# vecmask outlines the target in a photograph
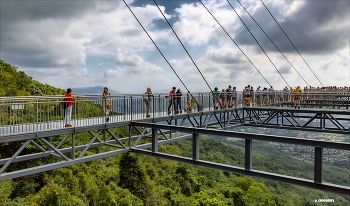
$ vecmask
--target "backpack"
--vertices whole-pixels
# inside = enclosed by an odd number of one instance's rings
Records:
[[[63,108],[64,110],[67,109],[67,101],[66,103],[65,98],[61,103],[62,110]]]
[[[226,93],[222,92],[220,95],[220,97],[221,99],[225,99],[226,97]]]

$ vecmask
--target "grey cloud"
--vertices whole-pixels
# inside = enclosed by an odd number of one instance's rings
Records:
[[[233,54],[229,52],[225,52],[227,53],[221,54],[212,53],[208,58],[214,62],[221,64],[236,64],[241,62],[240,58],[238,58]]]
[[[207,72],[217,72],[218,70],[218,68],[213,66],[206,66],[208,67],[204,67],[204,71]]]
[[[287,66],[282,66],[278,69],[281,74],[290,74],[292,70],[291,71],[291,67]]]
[[[108,1],[89,0],[85,1],[77,0],[66,1],[48,0],[43,0],[31,1],[33,0],[23,1],[13,0],[11,1],[0,1],[1,7],[0,9],[1,13],[2,21],[17,21],[21,19],[36,21],[41,19],[54,18],[61,18],[66,19],[74,17],[74,18],[78,18],[91,12],[107,12],[112,10],[119,6],[123,2],[115,1],[108,2]]]
[[[231,73],[235,73],[243,71],[255,71],[255,68],[254,70],[253,66],[248,63],[241,63],[243,64],[239,64],[232,66],[226,68],[231,71],[233,72]]]
[[[124,36],[124,35],[126,36],[130,36],[128,37],[133,36],[138,36],[142,33],[144,33],[141,29],[137,28],[133,29],[126,29],[122,31],[124,32],[119,33]]]
[[[327,53],[341,49],[347,46],[349,41],[349,1],[304,1],[303,6],[296,11],[291,16],[287,16],[284,21],[278,20],[281,26],[300,52],[318,54]],[[274,42],[283,52],[296,52],[295,50],[283,33],[263,6],[261,7],[252,15],[254,18]],[[243,17],[245,22],[248,22],[248,26],[265,50],[277,51],[275,47],[249,17],[245,13]],[[241,25],[237,31],[235,31],[236,41],[240,44],[256,45],[257,52],[262,52],[245,27],[239,22]],[[276,8],[271,5],[267,4],[267,6],[276,19],[280,19],[282,14],[279,13]]]
[[[83,40],[86,34],[82,33],[79,29],[70,28],[69,34],[64,33],[71,22],[81,19],[86,15],[108,12],[114,9],[123,2],[117,1],[105,1],[93,0],[83,1],[79,0],[67,1],[47,0],[25,1],[14,0],[10,1],[0,1],[0,52],[1,58],[14,63],[19,66],[38,68],[48,68],[76,66],[84,62],[85,56],[82,45],[89,40]]]

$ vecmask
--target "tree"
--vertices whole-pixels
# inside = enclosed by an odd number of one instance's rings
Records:
[[[276,204],[269,193],[268,194],[266,186],[261,183],[257,183],[256,182],[252,183],[243,199],[247,206],[276,206]]]
[[[127,153],[122,155],[122,157],[119,164],[120,169],[119,174],[120,180],[118,186],[120,186],[123,188],[127,189],[133,194],[141,199],[145,200],[149,195],[149,184],[147,183],[145,170],[139,165],[137,156],[133,154]]]

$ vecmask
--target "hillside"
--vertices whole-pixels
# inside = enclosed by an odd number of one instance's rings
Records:
[[[32,77],[28,76],[22,71],[18,71],[17,68],[7,63],[0,59],[0,96],[30,96],[53,95],[57,95],[64,94],[64,90],[56,88],[46,84],[41,83],[32,79]]]
[[[102,86],[96,86],[94,87],[86,87],[72,88],[74,94],[81,95],[101,95],[104,89],[104,87]],[[120,94],[120,92],[110,89],[109,88],[109,93],[114,94]]]
[[[336,200],[332,205],[350,205],[349,197],[324,192],[316,190],[243,176],[238,176],[225,172],[174,162],[146,156],[131,154],[125,154],[99,160],[16,179],[0,182],[0,205],[184,205],[238,205],[242,206],[251,205],[318,205],[313,200],[319,198]],[[238,166],[243,165],[244,152],[242,148],[217,141],[210,138],[201,137],[201,155],[203,159]],[[190,156],[191,141],[182,141],[171,145],[160,146],[159,151],[170,154],[186,156]],[[268,160],[261,160],[257,165],[266,165]],[[282,169],[286,166],[275,165],[276,169]],[[289,157],[285,157],[284,161],[290,161]]]

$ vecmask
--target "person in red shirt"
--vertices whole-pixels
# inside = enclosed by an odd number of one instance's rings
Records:
[[[168,115],[172,114],[171,113],[171,109],[170,111],[171,106],[173,106],[173,110],[175,110],[176,103],[176,99],[175,92],[176,94],[175,90],[176,92],[176,87],[173,87],[169,94],[169,102],[168,111]]]
[[[74,102],[75,101],[72,95],[72,89],[70,88],[68,88],[63,100],[65,104],[64,113],[64,127],[72,127],[71,122],[70,124],[71,119],[72,109]]]

